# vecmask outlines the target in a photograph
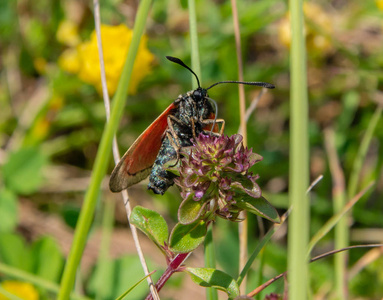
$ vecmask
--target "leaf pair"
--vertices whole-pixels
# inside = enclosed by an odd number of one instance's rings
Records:
[[[162,252],[167,256],[169,256],[168,249],[172,254],[177,253],[187,253],[192,251],[198,247],[204,240],[207,228],[207,224],[203,221],[199,221],[186,225],[179,223],[175,225],[169,237],[168,228],[166,222],[162,216],[156,212],[140,206],[136,206],[132,211],[130,218],[130,222],[138,228],[151,239]]]
[[[177,253],[187,253],[192,251],[198,247],[204,240],[207,230],[207,224],[203,221],[199,221],[186,225],[179,223],[174,227],[170,235],[168,233],[168,227],[165,220],[159,213],[137,205],[132,211],[129,221],[133,224],[149,237],[163,253],[168,256]],[[212,287],[226,292],[231,299],[239,295],[239,288],[237,282],[229,275],[219,270],[208,268],[186,268],[185,270],[191,277],[194,282],[204,287]]]

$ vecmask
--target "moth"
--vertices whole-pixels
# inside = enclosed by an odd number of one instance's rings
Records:
[[[216,118],[217,107],[216,102],[208,97],[208,90],[219,84],[226,83],[232,83],[252,85],[273,89],[275,86],[271,84],[262,82],[222,81],[216,83],[205,89],[200,86],[200,82],[195,72],[179,59],[171,56],[166,56],[167,59],[189,70],[195,77],[198,84],[198,88],[178,96],[175,101],[168,106],[157,118],[137,139],[126,152],[114,169],[110,178],[109,187],[112,192],[119,192],[143,180],[149,175],[149,181],[148,188],[157,194],[164,194],[168,188],[174,184],[174,179],[176,175],[164,169],[164,165],[170,161],[179,159],[180,156],[179,151],[184,147],[192,146],[192,139],[197,136],[202,132],[211,133],[218,132],[218,124],[221,124],[220,132],[222,133],[224,129],[224,120]]]

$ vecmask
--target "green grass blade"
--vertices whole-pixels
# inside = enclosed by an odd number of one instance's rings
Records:
[[[61,283],[61,288],[58,297],[59,300],[67,300],[74,284],[77,269],[86,243],[86,239],[92,222],[101,182],[106,172],[110,156],[113,137],[118,127],[126,100],[126,97],[135,59],[140,41],[145,28],[145,25],[151,3],[151,0],[142,0],[139,7],[133,32],[133,36],[125,64],[113,102],[110,120],[106,125],[99,147],[93,169],[90,184],[84,199],[83,206],[77,224],[71,249],[64,271]]]
[[[191,44],[191,66],[193,70],[197,75],[201,83],[202,82],[201,73],[201,69],[199,56],[198,37],[198,33],[196,11],[196,5],[195,0],[188,0],[189,23]],[[215,268],[215,256],[214,243],[212,237],[212,231],[211,226],[208,229],[204,246],[205,248],[205,267],[210,268]],[[211,300],[218,300],[218,295],[216,289],[210,288],[206,288],[206,299]],[[192,84],[194,89],[198,87],[197,83],[194,79],[194,76],[192,76]]]
[[[195,0],[188,0],[189,22],[190,33],[191,45],[191,66],[192,70],[196,73],[200,81],[201,83],[202,81],[201,74],[201,70],[199,54],[198,39],[197,21],[196,14],[196,7]],[[193,88],[197,88],[198,87],[197,83],[194,79],[194,76],[192,76],[192,84]]]
[[[306,190],[309,184],[309,156],[308,133],[308,107],[307,84],[306,57],[304,27],[303,0],[290,0],[290,14],[292,38],[291,42],[290,65],[291,76],[290,107],[290,174],[289,193],[290,205],[294,207],[289,223],[288,236],[288,258],[289,280],[289,299],[299,300],[303,300],[307,299],[308,266],[305,260],[309,235],[309,202],[306,194]]]
[[[355,194],[358,186],[358,182],[361,169],[364,161],[376,127],[381,117],[382,113],[383,106],[379,105],[376,109],[368,125],[368,127],[364,135],[362,140],[356,157],[353,166],[349,181],[347,194],[350,200]]]
[[[148,277],[155,273],[157,271],[153,271],[146,276],[141,279],[136,283],[132,286],[130,288],[117,298],[115,299],[117,300],[121,300],[126,296],[136,287]]]
[[[205,239],[204,245],[205,267],[208,268],[214,268],[216,267],[215,254],[215,249],[213,239],[212,226],[209,226]],[[207,288],[206,292],[207,296],[206,298],[208,299],[217,300],[218,298],[218,294],[216,290],[216,289],[211,288]]]
[[[372,182],[364,189],[360,192],[352,199],[337,213],[330,218],[316,233],[309,242],[307,256],[308,257],[315,245],[334,227],[338,222],[353,206],[369,189],[373,186],[374,182]]]
[[[245,277],[256,257],[257,257],[261,250],[271,238],[272,236],[280,227],[285,221],[289,215],[291,211],[291,209],[289,209],[281,218],[281,222],[278,224],[274,224],[267,233],[261,240],[257,245],[252,254],[245,265],[237,279],[238,285],[241,285],[241,283]]]
[[[252,254],[249,258],[246,264],[237,279],[238,285],[240,285],[245,277],[247,273],[255,259],[258,255],[261,250],[270,239],[276,230],[278,228],[275,226],[273,226],[263,238],[257,245]]]

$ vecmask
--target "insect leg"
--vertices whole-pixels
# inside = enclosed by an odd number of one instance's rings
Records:
[[[192,125],[192,129],[193,139],[196,140],[196,136],[195,123],[193,118],[190,118],[191,123]]]
[[[218,135],[222,135],[224,131],[225,125],[225,120],[223,119],[219,119],[215,120],[211,119],[206,119],[201,121],[203,124],[208,125],[216,123],[217,124],[221,124],[221,127],[219,131]],[[215,132],[212,133],[217,135],[217,133],[213,133]]]
[[[173,123],[174,122],[175,122],[183,126],[187,126],[187,124],[182,121],[174,116],[173,115],[169,115],[167,118],[168,128],[167,132],[171,132],[170,133],[172,137],[177,146],[177,148],[181,148],[180,144],[179,143],[179,139],[174,128]]]
[[[166,136],[167,134],[170,143],[176,152],[177,158],[177,159],[174,165],[172,166],[175,166],[178,162],[180,158],[179,150],[181,149],[181,146],[179,142],[179,139],[176,133],[173,125],[173,121],[176,122],[181,125],[185,125],[186,124],[174,116],[173,115],[169,115],[167,119],[169,129],[166,132]]]

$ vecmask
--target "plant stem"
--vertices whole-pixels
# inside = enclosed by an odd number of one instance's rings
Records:
[[[360,172],[370,144],[376,127],[381,117],[382,113],[383,106],[379,105],[376,109],[369,123],[366,131],[360,144],[357,155],[354,162],[351,174],[349,179],[348,190],[348,198],[351,199],[355,194],[358,187],[358,183]]]
[[[201,70],[199,54],[198,39],[198,33],[197,26],[196,11],[195,0],[188,0],[189,22],[190,31],[191,45],[191,65],[193,70],[197,75],[200,81],[201,83],[202,81],[201,74]],[[192,77],[192,84],[193,88],[197,88],[198,86],[196,81],[195,80],[193,75]]]
[[[343,171],[341,167],[335,144],[335,135],[334,131],[330,129],[325,129],[325,143],[328,156],[333,185],[332,190],[334,216],[340,212],[341,212],[346,203],[345,180]],[[335,286],[338,299],[347,299],[346,271],[348,258],[347,253],[342,253],[334,257],[335,269]],[[342,248],[347,247],[349,240],[349,232],[347,224],[348,218],[344,217],[339,219],[335,226],[335,248]]]
[[[183,263],[188,257],[191,253],[191,252],[187,253],[183,253],[177,254],[175,258],[170,262],[167,268],[157,282],[155,286],[156,290],[159,292],[172,275],[173,274],[178,271],[180,267]],[[150,294],[144,299],[147,300],[153,300],[153,298],[152,294]]]
[[[348,199],[353,198],[356,193],[360,176],[360,172],[375,130],[382,113],[382,106],[378,105],[368,125],[368,127],[364,135],[357,153],[353,166],[349,181],[347,193]],[[346,299],[348,294],[347,277],[346,273],[348,260],[348,253],[343,253],[335,257],[335,281],[336,291],[338,299]],[[351,220],[351,215],[347,214],[335,227],[335,244],[336,248],[346,248],[349,244],[349,227],[348,225]],[[346,201],[346,194],[344,190],[342,194],[334,195],[334,212],[336,213],[342,209]]]
[[[85,246],[88,233],[92,222],[101,182],[106,172],[111,152],[112,141],[114,134],[117,130],[123,111],[134,62],[140,41],[145,28],[145,25],[151,3],[151,0],[142,0],[138,10],[131,43],[126,60],[112,106],[110,122],[106,124],[99,147],[94,165],[89,187],[86,193],[85,197],[76,228],[72,245],[64,271],[61,283],[61,288],[58,297],[59,300],[67,300],[74,284],[77,269]]]
[[[192,68],[199,78],[200,82],[202,82],[200,61],[199,57],[198,34],[196,12],[195,0],[188,0],[189,17],[189,21],[191,44],[191,62]],[[205,245],[205,267],[211,268],[215,268],[215,254],[214,245],[212,237],[212,230],[211,226],[209,226],[206,237],[204,247]],[[212,288],[206,288],[206,299],[213,300],[218,300],[218,294],[216,290]],[[197,88],[198,86],[192,75],[192,82],[193,88]]]
[[[311,239],[309,243],[308,248],[307,257],[309,257],[312,249],[339,221],[353,206],[356,202],[358,202],[361,197],[366,194],[369,189],[373,186],[374,182],[372,182],[369,184],[362,190],[351,199],[345,205],[342,209],[331,217],[315,234]]]
[[[205,267],[208,268],[214,268],[216,267],[215,256],[215,249],[214,245],[213,238],[212,226],[208,226],[208,228],[204,243],[205,257]],[[206,291],[207,297],[205,298],[213,300],[218,300],[218,295],[216,290],[212,288],[207,288]]]
[[[308,268],[306,256],[309,233],[309,202],[307,198],[306,191],[309,181],[309,156],[308,133],[308,108],[306,58],[305,44],[303,6],[302,0],[290,0],[290,14],[292,38],[291,44],[290,63],[291,80],[290,105],[290,128],[291,132],[290,137],[290,174],[289,195],[290,203],[294,208],[291,215],[288,233],[288,258],[289,280],[289,299],[300,300],[307,299]]]
[[[97,262],[96,281],[96,291],[95,300],[101,300],[107,298],[107,289],[104,288],[106,279],[104,274],[108,274],[108,272],[112,265],[111,260],[109,255],[109,251],[111,243],[111,237],[113,232],[114,220],[115,200],[106,199],[103,204],[103,213],[102,228],[101,243]]]
[[[239,285],[240,285],[255,259],[263,248],[271,238],[273,235],[281,226],[285,221],[291,212],[291,209],[288,209],[285,213],[281,218],[281,222],[278,224],[275,223],[269,230],[266,235],[265,234],[261,240],[260,240],[246,264],[240,273],[240,274],[237,279],[238,286]]]
[[[110,119],[110,101],[107,86],[102,44],[101,31],[99,0],[93,0],[94,8],[94,12],[95,28],[97,36],[97,41],[99,57],[101,78],[103,95],[103,100],[105,108],[107,121],[108,123]],[[132,211],[127,190],[123,190],[121,194],[124,206],[126,211],[128,223],[131,230],[133,239],[140,262],[146,276],[147,281],[154,298],[155,300],[159,299],[158,295],[154,288],[153,280],[149,274],[149,270],[144,257],[138,237],[137,230],[135,226],[129,222],[129,218]],[[113,140],[113,145],[112,147],[114,161],[116,165],[120,160],[120,155],[117,142],[116,135],[114,135]]]
[[[248,222],[247,215],[246,211],[242,211],[240,216],[244,221],[238,224],[239,238],[239,270],[243,269],[246,263],[248,256]],[[240,29],[238,17],[238,13],[236,0],[231,0],[232,11],[236,50],[238,73],[238,81],[244,81],[243,76],[243,68],[242,53],[241,44]],[[238,85],[239,93],[240,119],[240,131],[243,137],[243,143],[246,148],[247,142],[246,113],[246,109],[245,96],[244,85],[240,84]],[[241,294],[245,294],[246,290],[246,281],[243,281],[243,283],[240,287]]]
[[[357,245],[351,246],[344,248],[330,251],[312,258],[309,262],[310,263],[311,263],[326,257],[349,250],[359,248],[375,248],[382,247],[383,245],[383,244],[370,244],[366,245]],[[288,273],[288,271],[286,271],[272,278],[265,283],[259,286],[251,292],[246,295],[249,297],[253,297],[258,294],[263,290],[274,282]]]

